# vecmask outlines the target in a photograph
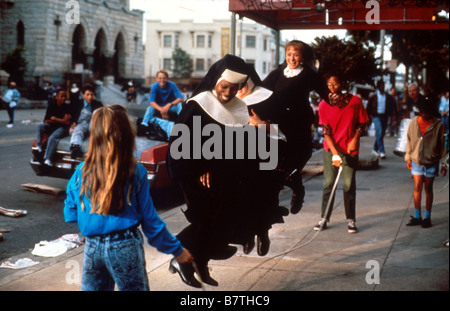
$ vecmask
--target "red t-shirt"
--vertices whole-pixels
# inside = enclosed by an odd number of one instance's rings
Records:
[[[331,127],[333,138],[335,142],[337,150],[346,153],[348,143],[351,141],[355,134],[356,129],[358,125],[368,122],[369,118],[365,109],[359,97],[353,96],[347,106],[341,109],[336,106],[332,106],[328,104],[323,100],[319,103],[319,124],[323,125],[327,124]],[[325,140],[324,141],[324,148],[328,153],[329,148]],[[358,149],[351,154],[355,155],[359,153]]]

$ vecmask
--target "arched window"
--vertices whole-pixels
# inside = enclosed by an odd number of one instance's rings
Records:
[[[16,36],[17,34],[16,41],[16,45],[19,46],[25,46],[25,29],[24,25],[22,21],[19,21],[16,26]]]

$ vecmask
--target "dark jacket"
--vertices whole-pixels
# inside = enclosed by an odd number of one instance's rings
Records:
[[[369,98],[366,110],[370,118],[379,117],[379,114],[377,113],[378,99],[377,94],[373,95]],[[386,99],[386,103],[385,112],[384,116],[388,117],[390,116],[397,115],[397,112],[395,100],[392,96],[386,93],[385,92]]]

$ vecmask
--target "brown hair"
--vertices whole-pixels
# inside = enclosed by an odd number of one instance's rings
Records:
[[[101,107],[95,111],[92,117],[91,132],[89,145],[89,149],[87,153],[85,163],[82,169],[82,183],[80,195],[80,199],[83,194],[91,200],[91,213],[95,212],[101,215],[115,214],[121,211],[125,203],[124,192],[124,188],[129,182],[127,201],[128,205],[132,184],[132,179],[136,166],[136,160],[134,156],[135,144],[135,135],[125,110],[126,109],[119,105]],[[81,200],[83,210],[84,208],[83,200]]]
[[[159,70],[156,74],[156,78],[160,73],[164,74],[168,79],[169,77],[169,75],[167,71],[163,70]]]

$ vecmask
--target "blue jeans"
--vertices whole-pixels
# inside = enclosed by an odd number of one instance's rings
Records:
[[[152,117],[154,118],[150,119],[150,123],[156,124],[159,125],[162,130],[164,130],[167,135],[167,137],[170,137],[172,129],[175,123],[176,122],[171,121],[156,117]]]
[[[45,134],[49,135],[47,142],[47,146],[44,158],[45,159],[53,160],[53,156],[55,152],[60,139],[68,135],[69,133],[67,127],[56,127],[52,125],[44,123],[40,123],[38,129],[36,143],[37,146],[42,147],[42,139]]]
[[[97,236],[87,237],[84,249],[84,254],[81,291],[113,291],[116,284],[119,291],[148,291],[149,287],[148,278],[146,270],[145,257],[143,246],[143,239],[142,235],[138,229],[129,229],[120,232]]]
[[[387,125],[388,117],[384,115],[380,115],[379,117],[375,117],[373,118],[373,122],[375,126],[376,134],[373,150],[383,154],[385,154],[384,139],[385,134],[387,127]]]
[[[149,121],[154,117],[161,117],[161,115],[154,107],[150,106],[147,109],[145,114],[143,118],[142,125],[148,126]],[[176,114],[178,116],[182,109],[182,103],[178,103],[178,104],[173,106],[169,109],[169,113],[171,112]]]

